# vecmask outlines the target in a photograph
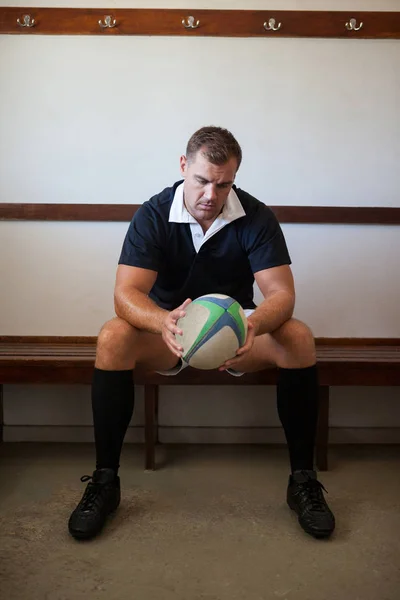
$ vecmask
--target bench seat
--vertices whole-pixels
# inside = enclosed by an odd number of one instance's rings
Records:
[[[327,470],[328,431],[329,425],[329,387],[334,386],[400,386],[400,340],[386,339],[374,340],[326,339],[316,339],[320,381],[320,400],[319,419],[316,446],[316,463],[320,470]],[[0,336],[0,426],[2,430],[2,384],[91,384],[95,355],[96,339],[92,338]],[[135,383],[144,386],[145,406],[145,469],[155,469],[155,447],[158,441],[158,389],[160,385],[276,385],[277,369],[269,369],[235,378],[226,373],[215,371],[201,371],[187,368],[176,377],[168,377],[138,369],[135,372]]]

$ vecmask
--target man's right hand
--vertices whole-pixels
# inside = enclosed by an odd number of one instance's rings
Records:
[[[173,354],[174,354],[179,358],[181,358],[183,349],[177,341],[174,335],[181,335],[183,334],[182,330],[177,327],[177,321],[181,318],[185,316],[185,308],[191,303],[191,299],[187,299],[181,306],[168,313],[163,323],[161,333],[164,341]]]

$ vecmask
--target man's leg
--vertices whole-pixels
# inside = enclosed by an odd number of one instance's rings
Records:
[[[104,325],[98,337],[96,359],[92,384],[92,405],[96,452],[96,468],[92,477],[86,476],[81,481],[89,481],[82,499],[72,514],[69,521],[69,531],[75,537],[80,539],[93,537],[101,530],[109,514],[118,507],[120,500],[120,482],[118,473],[122,444],[133,413],[134,403],[134,385],[133,370],[138,362],[151,369],[170,369],[176,364],[177,359],[168,349],[159,335],[139,331],[121,319],[115,318]]]
[[[240,371],[252,372],[271,366],[278,366],[277,405],[279,416],[284,429],[288,446],[291,468],[287,496],[288,505],[298,514],[300,524],[304,530],[316,537],[327,537],[334,531],[335,520],[323,497],[322,486],[317,480],[314,468],[314,452],[318,413],[318,376],[314,338],[308,327],[296,319],[290,319],[273,333],[257,337],[252,349],[235,368]]]

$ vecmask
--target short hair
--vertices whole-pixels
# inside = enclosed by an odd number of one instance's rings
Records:
[[[188,142],[186,150],[186,156],[189,162],[193,161],[197,154],[201,149],[203,156],[211,163],[217,165],[222,165],[229,161],[233,156],[237,161],[237,171],[242,161],[242,151],[239,144],[231,132],[224,128],[213,126],[207,126],[199,129],[192,135]]]

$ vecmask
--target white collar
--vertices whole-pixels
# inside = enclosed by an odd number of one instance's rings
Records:
[[[235,191],[231,189],[221,213],[216,219],[211,227],[214,231],[214,225],[218,226],[219,229],[231,222],[246,215],[242,205]],[[171,205],[169,216],[169,222],[180,223],[197,223],[196,219],[187,211],[184,202],[184,184],[183,182],[176,188],[173,201]]]

